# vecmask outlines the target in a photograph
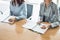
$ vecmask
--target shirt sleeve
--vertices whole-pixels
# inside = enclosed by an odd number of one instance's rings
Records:
[[[53,18],[52,16],[53,22],[51,24],[52,29],[53,28],[59,26],[58,14],[58,10],[56,5],[54,8],[54,13]]]
[[[12,8],[13,9],[12,7],[13,5],[12,4],[12,0],[10,3],[10,15],[13,16]]]

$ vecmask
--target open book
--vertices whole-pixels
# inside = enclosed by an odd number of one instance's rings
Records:
[[[23,25],[24,28],[33,30],[33,31],[43,34],[48,30],[48,29],[47,25],[48,27],[48,24],[43,24],[42,22],[39,26],[37,23],[31,21],[27,21],[29,22],[25,22],[27,23]],[[44,29],[40,28],[44,25],[47,27],[46,29]]]
[[[44,34],[48,29],[48,25],[47,24],[43,24],[43,23],[39,25],[37,24],[32,30],[39,33]],[[41,28],[43,25],[46,26],[46,29],[43,29]]]

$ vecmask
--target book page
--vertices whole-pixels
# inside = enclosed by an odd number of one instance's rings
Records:
[[[9,23],[8,19],[9,21],[9,19],[15,17],[13,16],[9,16],[3,21],[1,22]]]
[[[23,25],[24,28],[31,29],[34,27],[35,27],[36,23],[32,21],[27,21],[26,24]]]
[[[37,32],[43,34],[47,31],[48,27],[46,27],[49,25],[45,24],[42,24],[40,25],[35,26],[32,30]],[[45,29],[40,28],[44,26],[43,25],[47,26],[45,27],[47,28]]]

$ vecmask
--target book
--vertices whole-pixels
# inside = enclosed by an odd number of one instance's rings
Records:
[[[48,25],[50,24],[46,24],[42,23],[39,25],[36,23],[31,21],[27,21],[29,22],[25,22],[27,23],[22,26],[27,29],[32,29],[30,30],[34,31],[38,33],[45,34],[45,33],[48,29]],[[46,26],[46,29],[41,29],[43,28],[40,28],[44,26]]]
[[[44,34],[48,29],[48,25],[47,24],[43,24],[43,23],[39,25],[36,25],[32,30],[38,33]],[[40,28],[42,27],[45,26],[47,28],[45,29]]]

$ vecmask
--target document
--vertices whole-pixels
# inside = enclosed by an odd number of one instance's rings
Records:
[[[0,22],[4,21],[8,16],[4,15],[0,15]]]
[[[27,21],[23,26],[24,28],[31,29],[36,25],[36,23],[32,21]]]
[[[38,33],[44,34],[48,29],[48,24],[43,24],[42,22],[39,26],[38,24],[31,21],[27,21],[29,22],[25,22],[27,23],[22,26],[25,28],[30,29]],[[44,26],[43,25],[46,26],[46,29],[45,29],[40,28]]]
[[[15,16],[9,16],[2,21],[2,22],[6,23],[10,23],[9,22],[8,20],[13,17]]]
[[[39,33],[43,34],[48,30],[48,26],[49,25],[45,24],[41,23],[43,24],[37,25],[32,29],[32,30]],[[45,26],[47,28],[45,29],[40,28],[42,27]]]

